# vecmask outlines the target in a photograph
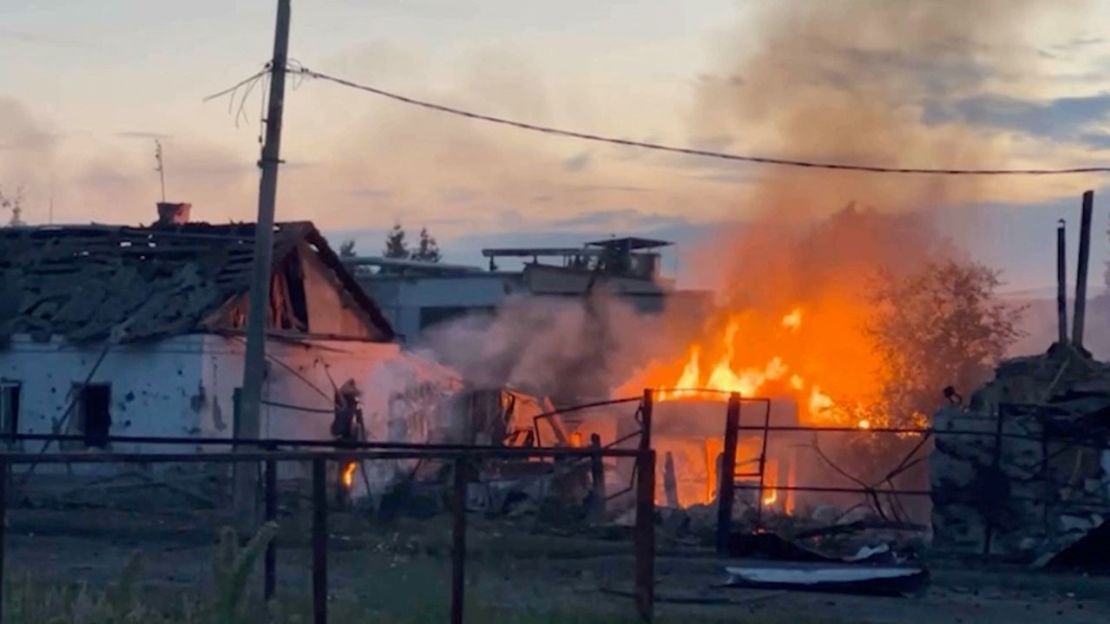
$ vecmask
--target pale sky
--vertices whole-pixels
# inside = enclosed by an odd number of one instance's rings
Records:
[[[291,57],[307,67],[417,96],[523,120],[618,136],[738,152],[913,166],[1070,166],[1110,164],[1110,38],[1110,2],[1048,1],[944,2],[756,0],[560,0],[293,0]],[[378,253],[383,231],[399,220],[411,229],[429,226],[452,261],[479,263],[479,246],[565,243],[629,233],[671,237],[688,246],[725,223],[748,221],[761,210],[815,212],[834,210],[851,199],[895,209],[940,208],[955,215],[945,229],[983,261],[1003,269],[1013,289],[1051,284],[1055,221],[1066,216],[1074,239],[1081,191],[1103,188],[1105,178],[1010,180],[960,186],[917,180],[863,181],[656,155],[541,136],[435,115],[325,83],[292,81],[287,101],[278,219],[311,219],[335,239],[354,237],[363,253]],[[165,147],[168,199],[193,202],[195,218],[209,221],[252,220],[256,205],[260,88],[240,102],[201,100],[258,70],[271,53],[275,2],[268,0],[0,0],[0,188],[24,187],[27,222],[53,222],[149,223],[159,194],[152,140],[160,136]],[[1098,193],[1092,284],[1102,283],[1109,197]],[[866,91],[883,117],[844,115]]]

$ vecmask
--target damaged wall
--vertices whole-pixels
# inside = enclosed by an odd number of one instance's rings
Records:
[[[1108,439],[1106,419],[1110,408],[1110,368],[1071,349],[1055,347],[1048,355],[1010,360],[999,366],[995,380],[976,391],[967,409],[952,406],[935,415],[936,441],[930,459],[934,544],[938,549],[969,554],[991,554],[1028,561],[1053,555],[1110,517],[1110,452],[1105,447]]]
[[[444,410],[436,410],[461,386],[456,377],[441,367],[400,353],[396,344],[359,341],[319,341],[296,343],[271,340],[267,346],[267,379],[263,391],[262,428],[264,437],[329,439],[335,387],[351,379],[361,388],[368,437],[375,440],[424,441],[450,438],[448,423],[436,420]],[[244,343],[240,338],[196,334],[165,339],[154,343],[112,346],[90,379],[89,384],[110,384],[110,436],[232,437],[234,430],[234,395],[241,384]],[[43,343],[18,334],[0,354],[0,376],[6,384],[20,385],[18,434],[50,434],[63,418],[75,384],[83,384],[103,352],[102,344],[76,348],[59,339]],[[114,443],[112,451],[148,452],[171,449],[163,446]],[[80,409],[73,409],[61,432],[79,434]],[[43,443],[25,442],[22,451],[39,452]],[[85,449],[85,443],[66,444],[67,451]]]
[[[90,373],[103,352],[103,345],[73,346],[59,338],[46,342],[38,342],[25,335],[15,335],[6,349],[0,351],[0,376],[8,383],[20,383],[18,432],[25,434],[52,434],[58,423],[62,423],[61,433],[80,434],[80,407],[65,415],[75,385],[84,383],[88,378],[90,384],[110,384],[108,409],[111,420],[110,433],[114,435],[186,436],[201,433],[201,414],[209,400],[201,374],[203,338],[197,335],[178,336],[150,344],[118,345],[111,348],[90,379]],[[21,449],[26,452],[38,452],[44,444],[39,442],[24,442]],[[150,450],[129,444],[113,445],[113,450],[126,451]],[[83,444],[66,444],[68,450],[85,448]]]
[[[303,274],[303,283],[308,315],[308,331],[312,333],[349,337],[362,337],[371,339],[377,336],[377,330],[373,328],[365,316],[335,277],[334,271],[322,263],[317,255],[307,250],[307,245],[302,245],[302,251],[299,255]]]

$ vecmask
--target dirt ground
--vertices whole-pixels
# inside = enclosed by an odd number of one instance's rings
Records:
[[[922,597],[895,598],[718,588],[723,579],[722,562],[704,553],[661,546],[657,566],[660,621],[737,622],[997,623],[1034,622],[1110,622],[1110,578],[1037,573],[1016,567],[988,567],[941,561],[930,562],[932,584]],[[174,597],[210,590],[215,528],[231,519],[217,512],[12,509],[9,513],[6,561],[7,578],[52,584],[84,582],[95,588],[113,582],[135,550],[142,552],[144,590],[154,596]],[[531,520],[492,520],[472,516],[468,536],[467,603],[510,613],[567,613],[612,621],[632,621],[632,543],[625,535],[604,539],[539,531]],[[332,514],[329,556],[329,585],[334,603],[364,614],[427,613],[427,621],[442,621],[449,595],[449,519],[398,520],[388,525],[373,524],[351,514]],[[307,605],[310,563],[306,514],[290,514],[280,522],[278,597]]]

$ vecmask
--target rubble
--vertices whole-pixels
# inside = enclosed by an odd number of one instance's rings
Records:
[[[1050,557],[1043,565],[1044,569],[1056,571],[1065,570],[1106,574],[1110,573],[1110,521],[1105,521],[1068,547]]]
[[[939,550],[957,553],[995,555],[1028,563],[1063,550],[1110,517],[1110,449],[1110,367],[1076,348],[1057,344],[1044,355],[1004,361],[997,369],[995,379],[975,392],[968,406],[947,406],[934,416],[935,448],[929,460],[933,508],[934,546]]]
[[[207,329],[239,329],[242,325],[253,256],[254,224],[185,223],[144,228],[102,225],[7,228],[0,232],[0,323],[0,340],[22,333],[44,341],[57,334],[76,344],[95,342],[113,337],[122,342],[134,342]],[[364,292],[311,222],[289,222],[275,224],[272,285],[274,329],[306,331],[310,325],[305,301],[304,270],[297,258],[302,254],[326,267],[377,339],[390,340],[394,332],[378,307]]]

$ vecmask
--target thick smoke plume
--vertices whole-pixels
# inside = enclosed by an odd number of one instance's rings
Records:
[[[1037,18],[1038,4],[1020,1],[883,3],[831,0],[827,2],[770,2],[759,5],[754,18],[722,50],[720,63],[698,88],[690,132],[740,151],[817,160],[920,167],[998,168],[1030,165],[1019,141],[1011,136],[970,126],[937,113],[961,98],[991,93],[1008,77],[1037,69],[1026,53],[1023,32]],[[728,354],[734,370],[763,369],[776,357],[806,381],[806,392],[820,390],[838,401],[874,401],[881,364],[865,332],[872,313],[869,297],[877,274],[906,275],[933,260],[957,258],[964,255],[936,233],[934,209],[1057,191],[1045,182],[970,177],[877,175],[767,167],[757,169],[737,190],[738,224],[692,252],[694,264],[718,282],[720,312],[706,319],[696,342],[704,360],[701,373]],[[691,339],[676,329],[692,320],[671,315],[648,321],[623,310],[597,334],[583,306],[520,302],[488,322],[469,321],[445,329],[432,343],[440,356],[485,382],[509,381],[524,388],[596,395],[601,388],[667,387],[677,381]],[[781,318],[799,306],[803,311],[802,329],[784,343]]]
[[[425,344],[437,357],[460,372],[470,385],[481,388],[509,387],[540,396],[551,397],[560,403],[606,398],[612,389],[624,381],[630,370],[659,352],[660,345],[680,343],[677,338],[668,338],[675,330],[664,319],[639,315],[630,305],[601,292],[588,301],[579,299],[518,297],[509,299],[493,316],[473,316],[438,326],[427,332]]]
[[[1023,33],[1038,16],[1034,2],[993,0],[970,3],[940,2],[870,2],[854,0],[832,0],[825,2],[758,2],[754,24],[744,31],[755,39],[738,37],[726,51],[714,79],[704,80],[699,89],[695,130],[699,135],[723,136],[744,151],[829,161],[921,167],[981,168],[1026,165],[1025,155],[1043,161],[1046,153],[1023,154],[1021,143],[1014,137],[965,124],[940,114],[947,106],[964,98],[994,93],[998,83],[1037,71],[1037,60]],[[923,209],[942,204],[974,202],[988,194],[999,199],[1019,192],[1044,193],[1048,183],[972,177],[880,175],[836,172],[809,172],[780,168],[760,170],[750,203],[783,220],[826,213],[850,200],[887,209]]]

